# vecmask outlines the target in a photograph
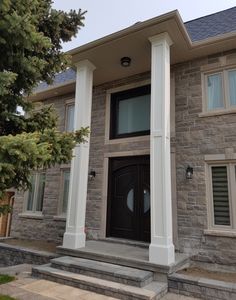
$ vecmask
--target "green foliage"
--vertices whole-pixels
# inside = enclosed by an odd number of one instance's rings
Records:
[[[9,296],[5,295],[0,295],[0,300],[18,300],[15,298],[13,298]]]
[[[3,284],[10,282],[16,279],[15,278],[15,277],[7,275],[3,275],[5,274],[1,275],[0,276],[0,285]]]
[[[52,8],[52,0],[0,0],[0,6],[0,199],[8,188],[25,189],[29,187],[29,178],[31,171],[43,168],[48,168],[56,164],[67,163],[72,159],[72,151],[76,143],[83,143],[89,132],[88,128],[84,128],[74,133],[61,133],[56,129],[57,119],[52,107],[46,107],[35,112],[33,105],[27,101],[27,97],[41,80],[51,84],[55,74],[67,68],[71,59],[61,51],[63,42],[70,41],[78,32],[83,23],[85,12],[72,10],[68,12],[58,11]],[[22,116],[16,111],[20,105],[26,113]],[[0,206],[0,214],[7,211],[7,207]]]

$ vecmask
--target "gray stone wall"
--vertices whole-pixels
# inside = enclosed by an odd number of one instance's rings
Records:
[[[226,54],[221,54],[212,56],[174,66],[175,77],[176,97],[176,135],[175,139],[176,155],[177,200],[178,210],[178,229],[180,250],[192,254],[196,254],[195,259],[203,260],[209,262],[213,262],[229,264],[236,264],[236,238],[204,235],[204,230],[207,229],[207,199],[206,190],[205,155],[210,154],[224,154],[230,147],[232,151],[236,152],[236,114],[229,114],[207,117],[198,117],[202,110],[202,100],[201,69],[221,62],[224,55],[226,60],[235,59],[236,51]],[[188,165],[192,166],[194,170],[193,180],[186,180],[185,175],[185,170]]]
[[[0,268],[10,266],[21,264],[33,264],[38,265],[45,264],[49,263],[51,259],[52,259],[58,256],[54,253],[47,252],[43,251],[39,251],[30,249],[26,249],[24,248],[11,245],[3,244],[5,243],[0,243]]]
[[[175,149],[176,157],[177,208],[178,238],[179,251],[195,255],[195,259],[204,261],[230,264],[236,264],[236,238],[211,236],[203,234],[207,227],[207,214],[206,181],[204,156],[208,154],[223,154],[230,148],[236,153],[236,118],[235,114],[206,117],[198,117],[202,110],[201,67],[217,64],[225,54],[220,54],[173,66],[172,70],[175,76],[175,121],[176,126],[175,133],[171,140],[172,150]],[[96,170],[96,176],[94,180],[88,182],[88,194],[86,216],[86,231],[89,238],[96,238],[103,237],[104,232],[102,223],[104,211],[103,205],[103,190],[104,156],[116,152],[123,152],[137,150],[149,150],[149,141],[125,142],[114,144],[105,144],[105,127],[106,93],[107,89],[115,88],[127,84],[150,79],[150,72],[94,87],[93,95],[90,155],[89,169]],[[43,214],[43,219],[26,218],[20,215],[23,210],[23,195],[17,195],[15,203],[11,235],[15,237],[31,238],[61,241],[65,228],[65,221],[57,221],[54,217],[58,212],[60,176],[60,166],[47,171],[47,181],[45,191]],[[64,128],[65,102],[70,96],[56,97],[47,101],[47,103],[54,103],[60,116],[60,129]],[[194,169],[194,175],[192,180],[186,180],[185,173],[187,165],[191,165]],[[227,54],[228,58],[235,57],[236,53]]]
[[[150,78],[150,73],[145,73],[95,87],[93,93],[91,132],[90,158],[89,169],[96,170],[96,178],[92,181],[88,181],[88,192],[86,216],[86,230],[88,238],[97,238],[102,236],[101,226],[102,220],[102,199],[103,175],[104,153],[120,152],[136,150],[148,150],[150,147],[148,141],[119,143],[114,145],[105,145],[105,121],[106,99],[106,91],[109,89],[145,80]],[[24,193],[16,193],[11,229],[11,237],[43,240],[61,242],[65,229],[65,220],[58,218],[57,219],[60,193],[60,166],[55,167],[46,171],[46,181],[43,205],[43,212],[41,218],[25,216],[23,212]],[[64,95],[66,96],[56,97],[45,101],[46,104],[53,104],[59,116],[59,122],[58,126],[60,130],[64,130],[65,118],[65,110],[66,100],[73,98],[75,95]]]
[[[19,192],[15,195],[15,199],[13,211],[13,215],[11,227],[11,236],[13,237],[31,239],[43,240],[61,242],[65,228],[65,219],[58,218],[59,211],[60,181],[61,172],[60,166],[56,166],[46,171],[46,180],[43,204],[42,216],[38,217],[33,215],[29,216],[24,214],[24,193]],[[53,104],[57,113],[60,116],[58,122],[58,127],[60,130],[64,130],[65,118],[65,109],[66,101],[74,97],[75,95],[72,94],[61,97],[56,97],[45,101],[45,104]]]

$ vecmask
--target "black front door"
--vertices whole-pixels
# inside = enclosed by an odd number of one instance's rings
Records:
[[[109,181],[108,217],[107,220],[107,235],[114,237],[150,242],[150,160],[149,156],[136,157],[116,158],[110,160]]]

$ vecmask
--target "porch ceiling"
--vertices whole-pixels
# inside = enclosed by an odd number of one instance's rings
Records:
[[[96,67],[94,74],[94,84],[97,85],[117,79],[144,72],[150,70],[151,64],[151,44],[147,38],[157,35],[164,32],[168,32],[173,42],[171,49],[171,65],[186,61],[199,57],[236,48],[236,32],[226,34],[211,38],[198,42],[192,42],[188,34],[180,15],[177,10],[163,15],[144,22],[139,22],[128,28],[88,44],[74,49],[69,52],[72,55],[74,63],[86,59],[90,60]],[[120,66],[120,59],[125,56],[131,57],[131,66],[127,68]]]
[[[94,74],[94,85],[99,85],[108,82],[144,72],[149,71],[151,67],[151,44],[147,38],[157,35],[164,32],[168,32],[173,42],[171,49],[171,65],[186,61],[199,57],[229,50],[236,48],[236,32],[221,35],[196,42],[192,42],[188,34],[184,24],[178,11],[177,10],[143,22],[139,22],[125,29],[69,51],[68,54],[72,54],[72,60],[74,64],[82,60],[89,59],[96,67]],[[39,100],[47,97],[51,97],[69,92],[74,90],[74,82],[66,83],[59,86],[53,86],[30,97],[31,100]],[[120,65],[120,59],[125,56],[131,57],[131,66],[126,68]]]

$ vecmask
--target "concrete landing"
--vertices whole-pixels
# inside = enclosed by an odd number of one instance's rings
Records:
[[[106,241],[94,240],[86,241],[86,247],[74,250],[68,249],[61,246],[57,247],[57,251],[60,255],[64,255],[78,257],[110,263],[147,270],[162,274],[168,274],[172,273],[176,271],[180,268],[188,263],[188,256],[184,254],[177,253],[175,254],[176,262],[169,266],[165,266],[154,264],[149,262],[148,249],[147,247],[142,247],[134,245]]]

